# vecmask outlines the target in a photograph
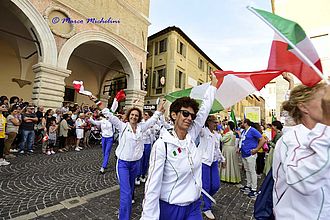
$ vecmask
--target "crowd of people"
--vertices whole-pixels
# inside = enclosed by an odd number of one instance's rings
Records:
[[[159,104],[156,112],[143,112],[137,107],[130,108],[120,117],[104,107],[94,95],[89,98],[99,106],[91,106],[65,105],[60,109],[44,111],[42,106],[36,107],[29,103],[24,103],[17,97],[8,98],[3,96],[0,99],[0,165],[10,165],[9,159],[16,156],[11,152],[17,152],[18,154],[33,153],[35,136],[42,137],[41,146],[43,154],[49,155],[70,150],[81,151],[88,143],[87,138],[94,128],[100,130],[103,158],[100,173],[105,173],[112,147],[115,142],[115,132],[118,136],[115,153],[117,158],[116,173],[120,189],[119,212],[118,218],[124,220],[131,218],[132,205],[134,201],[134,186],[145,182],[145,191],[141,220],[158,219],[197,219],[202,220],[204,215],[209,219],[215,219],[212,209],[213,195],[220,189],[220,180],[234,184],[243,182],[240,171],[244,170],[247,182],[239,189],[250,198],[258,196],[257,185],[258,177],[272,170],[275,182],[274,189],[274,215],[280,219],[302,219],[326,219],[329,215],[329,199],[325,196],[330,190],[328,170],[329,166],[330,88],[321,83],[313,87],[300,86],[293,88],[283,108],[294,120],[297,125],[283,132],[283,125],[279,120],[266,125],[254,123],[247,118],[237,124],[229,120],[219,121],[215,115],[209,115],[216,91],[217,80],[214,74],[201,105],[189,97],[179,98],[172,103],[169,110],[170,121],[166,121],[163,114],[165,110],[163,101]],[[299,208],[293,208],[293,203],[299,206]],[[292,211],[300,209],[299,213]]]

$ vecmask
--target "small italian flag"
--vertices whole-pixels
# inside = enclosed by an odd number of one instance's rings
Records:
[[[303,84],[308,86],[312,86],[321,81],[321,78],[297,52],[298,51],[289,46],[289,44],[277,34],[275,34],[274,41],[273,39],[268,66],[268,70],[281,70],[293,73]],[[322,73],[322,68],[321,64],[320,59],[313,45],[308,37],[300,25],[295,22],[283,18],[266,11],[261,10],[252,8],[258,15],[262,17],[266,20],[272,25],[274,29],[278,31],[283,35],[301,51]]]
[[[182,152],[181,148],[180,147],[178,148],[177,149],[173,151],[173,155],[176,156]]]
[[[242,99],[256,91],[260,91],[264,86],[274,78],[280,75],[284,71],[268,71],[244,72],[222,71],[218,70],[214,72],[214,73],[218,80],[217,90],[214,102],[210,114],[215,113],[232,106],[238,102]],[[164,97],[169,101],[172,102],[181,97],[188,96],[195,99],[200,103],[204,96],[207,89],[210,85],[209,83],[204,83],[204,84],[191,88],[183,90],[170,93]]]
[[[120,90],[116,95],[113,101],[112,105],[110,109],[112,112],[116,112],[117,108],[118,108],[119,102],[124,101],[122,100],[126,99],[126,95],[124,91],[125,90]]]

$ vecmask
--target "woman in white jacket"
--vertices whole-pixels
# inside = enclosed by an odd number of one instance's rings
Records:
[[[225,159],[220,150],[220,146],[221,136],[220,134],[216,132],[216,126],[218,122],[216,116],[210,115],[207,119],[205,125],[200,134],[200,143],[198,147],[203,147],[204,149],[202,160],[202,186],[205,191],[211,196],[212,196],[219,190],[220,186],[220,178],[218,164],[219,162],[222,163],[222,167],[225,167]],[[213,215],[211,207],[212,207],[211,199],[207,195],[203,194],[203,202],[204,202],[202,210],[208,219],[215,219],[215,216]]]
[[[108,115],[109,111],[108,109],[103,109],[102,113],[101,120],[97,121],[93,120],[92,116],[90,117],[90,121],[92,124],[97,126],[101,128],[102,135],[102,139],[101,144],[102,142],[103,161],[102,165],[100,169],[100,173],[103,174],[105,173],[105,169],[107,168],[109,158],[113,143],[113,134],[114,134],[112,125],[110,121],[104,116],[107,115]]]
[[[277,142],[275,149],[273,163],[273,176],[274,180],[273,197],[273,202],[275,218],[279,220],[284,220],[288,219],[297,220],[306,220],[315,219],[326,220],[330,219],[330,126],[330,87],[323,84],[317,84],[316,86],[310,87],[300,85],[292,89],[289,100],[283,103],[283,109],[285,109],[298,125],[285,129],[283,136]]]
[[[201,174],[203,147],[196,147],[194,142],[201,130],[211,109],[215,94],[217,81],[216,77],[212,74],[212,78],[211,85],[207,87],[202,105],[198,111],[198,104],[195,100],[188,97],[179,98],[170,105],[170,116],[174,123],[174,129],[168,132],[164,127],[161,131],[159,138],[152,147],[148,176],[145,188],[145,197],[142,205],[143,209],[141,220],[154,220],[159,219],[164,220],[183,220],[194,219],[203,220],[200,208],[200,200],[202,181]]]
[[[142,158],[144,146],[142,137],[144,132],[149,128],[156,124],[157,120],[163,113],[165,110],[163,101],[158,107],[157,111],[154,114],[146,123],[140,123],[142,119],[142,111],[136,107],[129,109],[126,113],[127,122],[123,122],[111,113],[106,114],[109,120],[119,132],[119,142],[115,153],[118,159],[117,160],[116,170],[120,188],[119,220],[131,220],[132,199],[134,190],[134,184],[138,169],[139,161]],[[100,101],[94,96],[89,97],[96,103]],[[102,112],[106,111],[104,108]]]

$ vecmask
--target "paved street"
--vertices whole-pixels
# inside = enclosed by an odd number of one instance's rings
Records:
[[[110,167],[104,176],[98,173],[101,160],[101,147],[94,147],[78,152],[59,153],[51,156],[42,155],[39,152],[32,155],[20,155],[16,158],[11,160],[12,164],[9,166],[0,166],[0,219],[8,219],[12,218],[23,219],[117,219],[117,213],[119,202],[119,192],[115,172],[115,160],[112,152],[111,156]],[[252,219],[253,206],[254,200],[250,199],[239,192],[238,186],[230,184],[222,183],[222,187],[215,197],[218,203],[214,206],[214,213],[217,219]],[[139,219],[141,211],[141,204],[143,197],[143,186],[136,188],[136,202],[133,206],[133,212],[132,219]]]

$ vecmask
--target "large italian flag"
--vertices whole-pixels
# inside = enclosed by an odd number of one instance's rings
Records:
[[[304,84],[308,86],[312,86],[319,82],[321,78],[308,64],[297,52],[298,51],[289,46],[287,42],[278,35],[276,33],[272,44],[268,66],[268,70],[281,70],[292,73]],[[286,19],[263,10],[254,9],[255,12],[261,16],[266,20],[277,30],[283,35],[291,42],[322,72],[322,68],[320,59],[313,45],[308,37],[300,26],[300,25],[295,22]]]
[[[214,72],[218,80],[217,90],[214,102],[210,113],[215,113],[234,105],[242,99],[256,91],[260,91],[264,86],[274,78],[280,75],[284,71],[272,71],[264,70],[266,71],[248,72],[244,72],[222,71],[218,70]],[[208,86],[210,86],[209,82],[204,84],[191,88],[183,90],[170,93],[164,97],[171,102],[172,102],[178,98],[188,96],[195,99],[200,103],[204,96]]]

